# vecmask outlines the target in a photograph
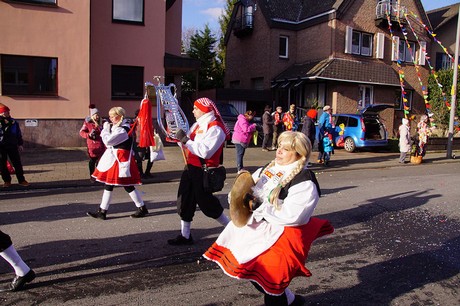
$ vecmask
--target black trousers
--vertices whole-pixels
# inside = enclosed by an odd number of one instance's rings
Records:
[[[2,252],[8,248],[12,245],[12,241],[9,235],[1,231],[0,232],[0,252]]]
[[[7,164],[8,157],[12,165],[15,170],[18,182],[22,182],[25,181],[24,173],[22,164],[19,151],[17,146],[0,146],[0,169],[2,178],[4,182],[11,182],[11,176],[8,170]]]
[[[204,191],[203,184],[203,168],[191,165],[187,165],[182,174],[179,186],[177,200],[177,211],[182,220],[188,222],[192,222],[196,209],[197,205],[206,216],[211,218],[216,219],[223,213],[223,208],[218,198],[211,193]]]

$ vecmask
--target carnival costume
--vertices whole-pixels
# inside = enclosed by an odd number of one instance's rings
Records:
[[[107,148],[100,160],[92,176],[98,181],[109,185],[120,186],[127,186],[140,185],[141,183],[140,175],[136,165],[132,150],[133,140],[128,134],[130,127],[129,123],[124,118],[122,122],[119,126],[113,126],[106,123],[101,133],[101,137]]]
[[[313,172],[305,168],[299,173],[281,190],[278,201],[279,209],[275,208],[268,200],[270,193],[284,178],[289,176],[298,166],[299,160],[289,165],[281,165],[275,164],[268,168],[258,170],[253,174],[253,178],[256,183],[253,189],[253,194],[263,202],[253,213],[246,225],[238,228],[233,221],[229,223],[213,245],[205,252],[204,257],[217,263],[227,275],[235,278],[249,280],[256,283],[264,290],[266,294],[278,296],[284,294],[291,280],[297,276],[311,276],[310,272],[304,265],[312,242],[317,238],[333,232],[333,228],[328,221],[311,217],[319,199],[320,189]]]

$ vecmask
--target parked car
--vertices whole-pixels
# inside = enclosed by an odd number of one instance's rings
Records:
[[[389,108],[393,108],[395,106],[383,104],[379,104],[377,105],[371,105],[365,108],[358,114],[334,114],[333,119],[335,123],[335,129],[333,132],[333,139],[336,147],[343,147],[346,151],[351,152],[355,151],[358,148],[365,148],[384,147],[388,145],[388,133],[385,126],[381,121],[379,117],[379,113],[384,110]]]

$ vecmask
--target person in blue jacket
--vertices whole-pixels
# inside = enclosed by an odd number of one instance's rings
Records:
[[[332,111],[331,106],[327,105],[323,107],[323,112],[318,122],[319,130],[318,149],[319,153],[318,155],[317,162],[321,164],[322,163],[324,162],[324,156],[323,140],[324,134],[327,130],[328,133],[332,133],[332,129],[334,128],[334,123],[332,119]]]

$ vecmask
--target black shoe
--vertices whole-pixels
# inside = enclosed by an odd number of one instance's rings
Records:
[[[306,301],[307,302],[305,298],[304,297],[299,295],[295,295],[295,299],[294,300],[290,305],[291,306],[301,306],[306,305]]]
[[[138,207],[138,209],[135,213],[131,215],[131,218],[140,218],[144,217],[149,213],[145,205],[144,206]]]
[[[22,290],[25,284],[30,282],[34,280],[36,276],[34,271],[31,269],[27,274],[21,277],[22,276],[16,276],[13,280],[10,285],[10,291],[17,291]]]
[[[86,214],[89,216],[97,219],[106,220],[106,214],[107,210],[104,210],[100,208],[99,209],[97,212],[87,212]]]
[[[191,235],[190,236],[188,239],[182,236],[183,235],[178,235],[177,237],[173,239],[170,239],[166,242],[171,245],[191,245],[194,243],[193,239]]]

